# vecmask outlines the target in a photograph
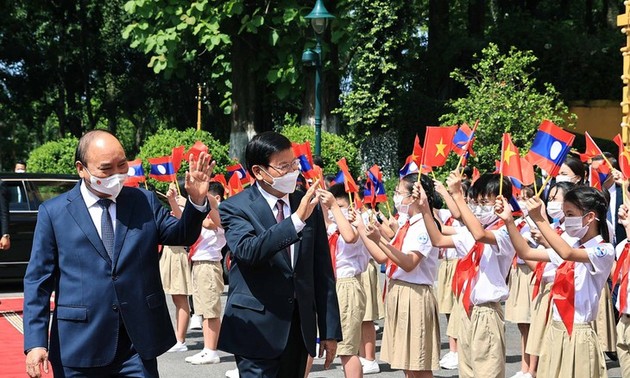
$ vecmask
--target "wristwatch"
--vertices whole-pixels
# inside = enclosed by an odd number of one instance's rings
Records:
[[[2,238],[5,238],[10,239],[10,234],[4,234],[3,233]]]

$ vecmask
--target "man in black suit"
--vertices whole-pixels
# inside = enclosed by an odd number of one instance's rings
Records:
[[[228,245],[233,255],[229,276],[230,287],[218,343],[219,349],[235,354],[240,377],[303,377],[308,354],[314,356],[318,329],[321,341],[320,356],[326,351],[325,368],[329,366],[335,356],[337,341],[342,339],[335,283],[323,217],[316,193],[318,181],[304,194],[295,192],[299,163],[295,158],[289,140],[277,132],[265,132],[254,137],[248,144],[246,150],[247,171],[257,180],[255,184],[220,204],[220,213]]]
[[[0,250],[8,250],[11,246],[10,242],[9,225],[9,193],[1,179],[0,181]]]

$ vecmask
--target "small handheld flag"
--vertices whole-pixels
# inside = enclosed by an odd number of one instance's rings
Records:
[[[529,162],[539,167],[549,173],[549,177],[554,177],[558,175],[559,170],[567,155],[574,140],[575,136],[559,127],[548,120],[544,120],[539,127],[530,150],[526,156]]]
[[[175,181],[176,177],[176,173],[173,165],[171,156],[164,156],[157,158],[149,158],[148,160],[150,164],[150,170],[149,177],[154,179],[158,181],[167,182],[171,182]]]

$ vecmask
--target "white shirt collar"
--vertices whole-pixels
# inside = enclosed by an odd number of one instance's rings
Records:
[[[101,198],[97,196],[92,192],[88,189],[83,179],[81,179],[80,189],[81,195],[88,208],[89,208],[95,205]],[[116,198],[111,197],[108,199],[112,200],[112,202],[116,203]]]
[[[267,202],[269,206],[272,210],[276,207],[276,204],[278,200],[283,200],[286,206],[290,206],[289,199],[289,195],[285,194],[283,197],[279,198],[269,193],[262,188],[262,186],[257,183],[256,184],[260,192],[263,197]]]

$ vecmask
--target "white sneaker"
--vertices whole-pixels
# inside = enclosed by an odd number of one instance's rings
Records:
[[[205,349],[200,352],[192,356],[185,358],[185,361],[190,363],[193,365],[212,364],[216,364],[220,362],[220,358],[215,351],[210,351]]]
[[[189,325],[189,330],[201,330],[202,328],[202,320],[203,320],[201,315],[197,315],[193,314],[191,317]]]
[[[167,352],[183,352],[188,351],[188,349],[185,343],[186,342],[180,342],[178,341],[174,346],[170,348]]]
[[[523,373],[521,377],[522,378],[532,378],[534,377],[530,374],[532,373],[526,372],[528,373]]]
[[[524,373],[520,371],[517,372],[517,373],[510,377],[511,378],[523,378],[525,377],[525,373]],[[528,372],[527,374],[529,374]],[[530,376],[531,378],[531,375]]]
[[[454,370],[458,368],[458,354],[455,352],[448,352],[440,361],[440,365],[443,369],[450,370]]]
[[[375,360],[370,361],[365,359],[362,359],[362,370],[364,375],[369,374],[375,374],[380,372],[380,368],[377,361]]]
[[[238,378],[240,377],[239,373],[238,368],[237,368],[230,370],[226,371],[225,376],[225,377],[230,378]]]
[[[379,327],[377,324],[374,324],[374,328],[377,333],[380,329],[380,325]]]

